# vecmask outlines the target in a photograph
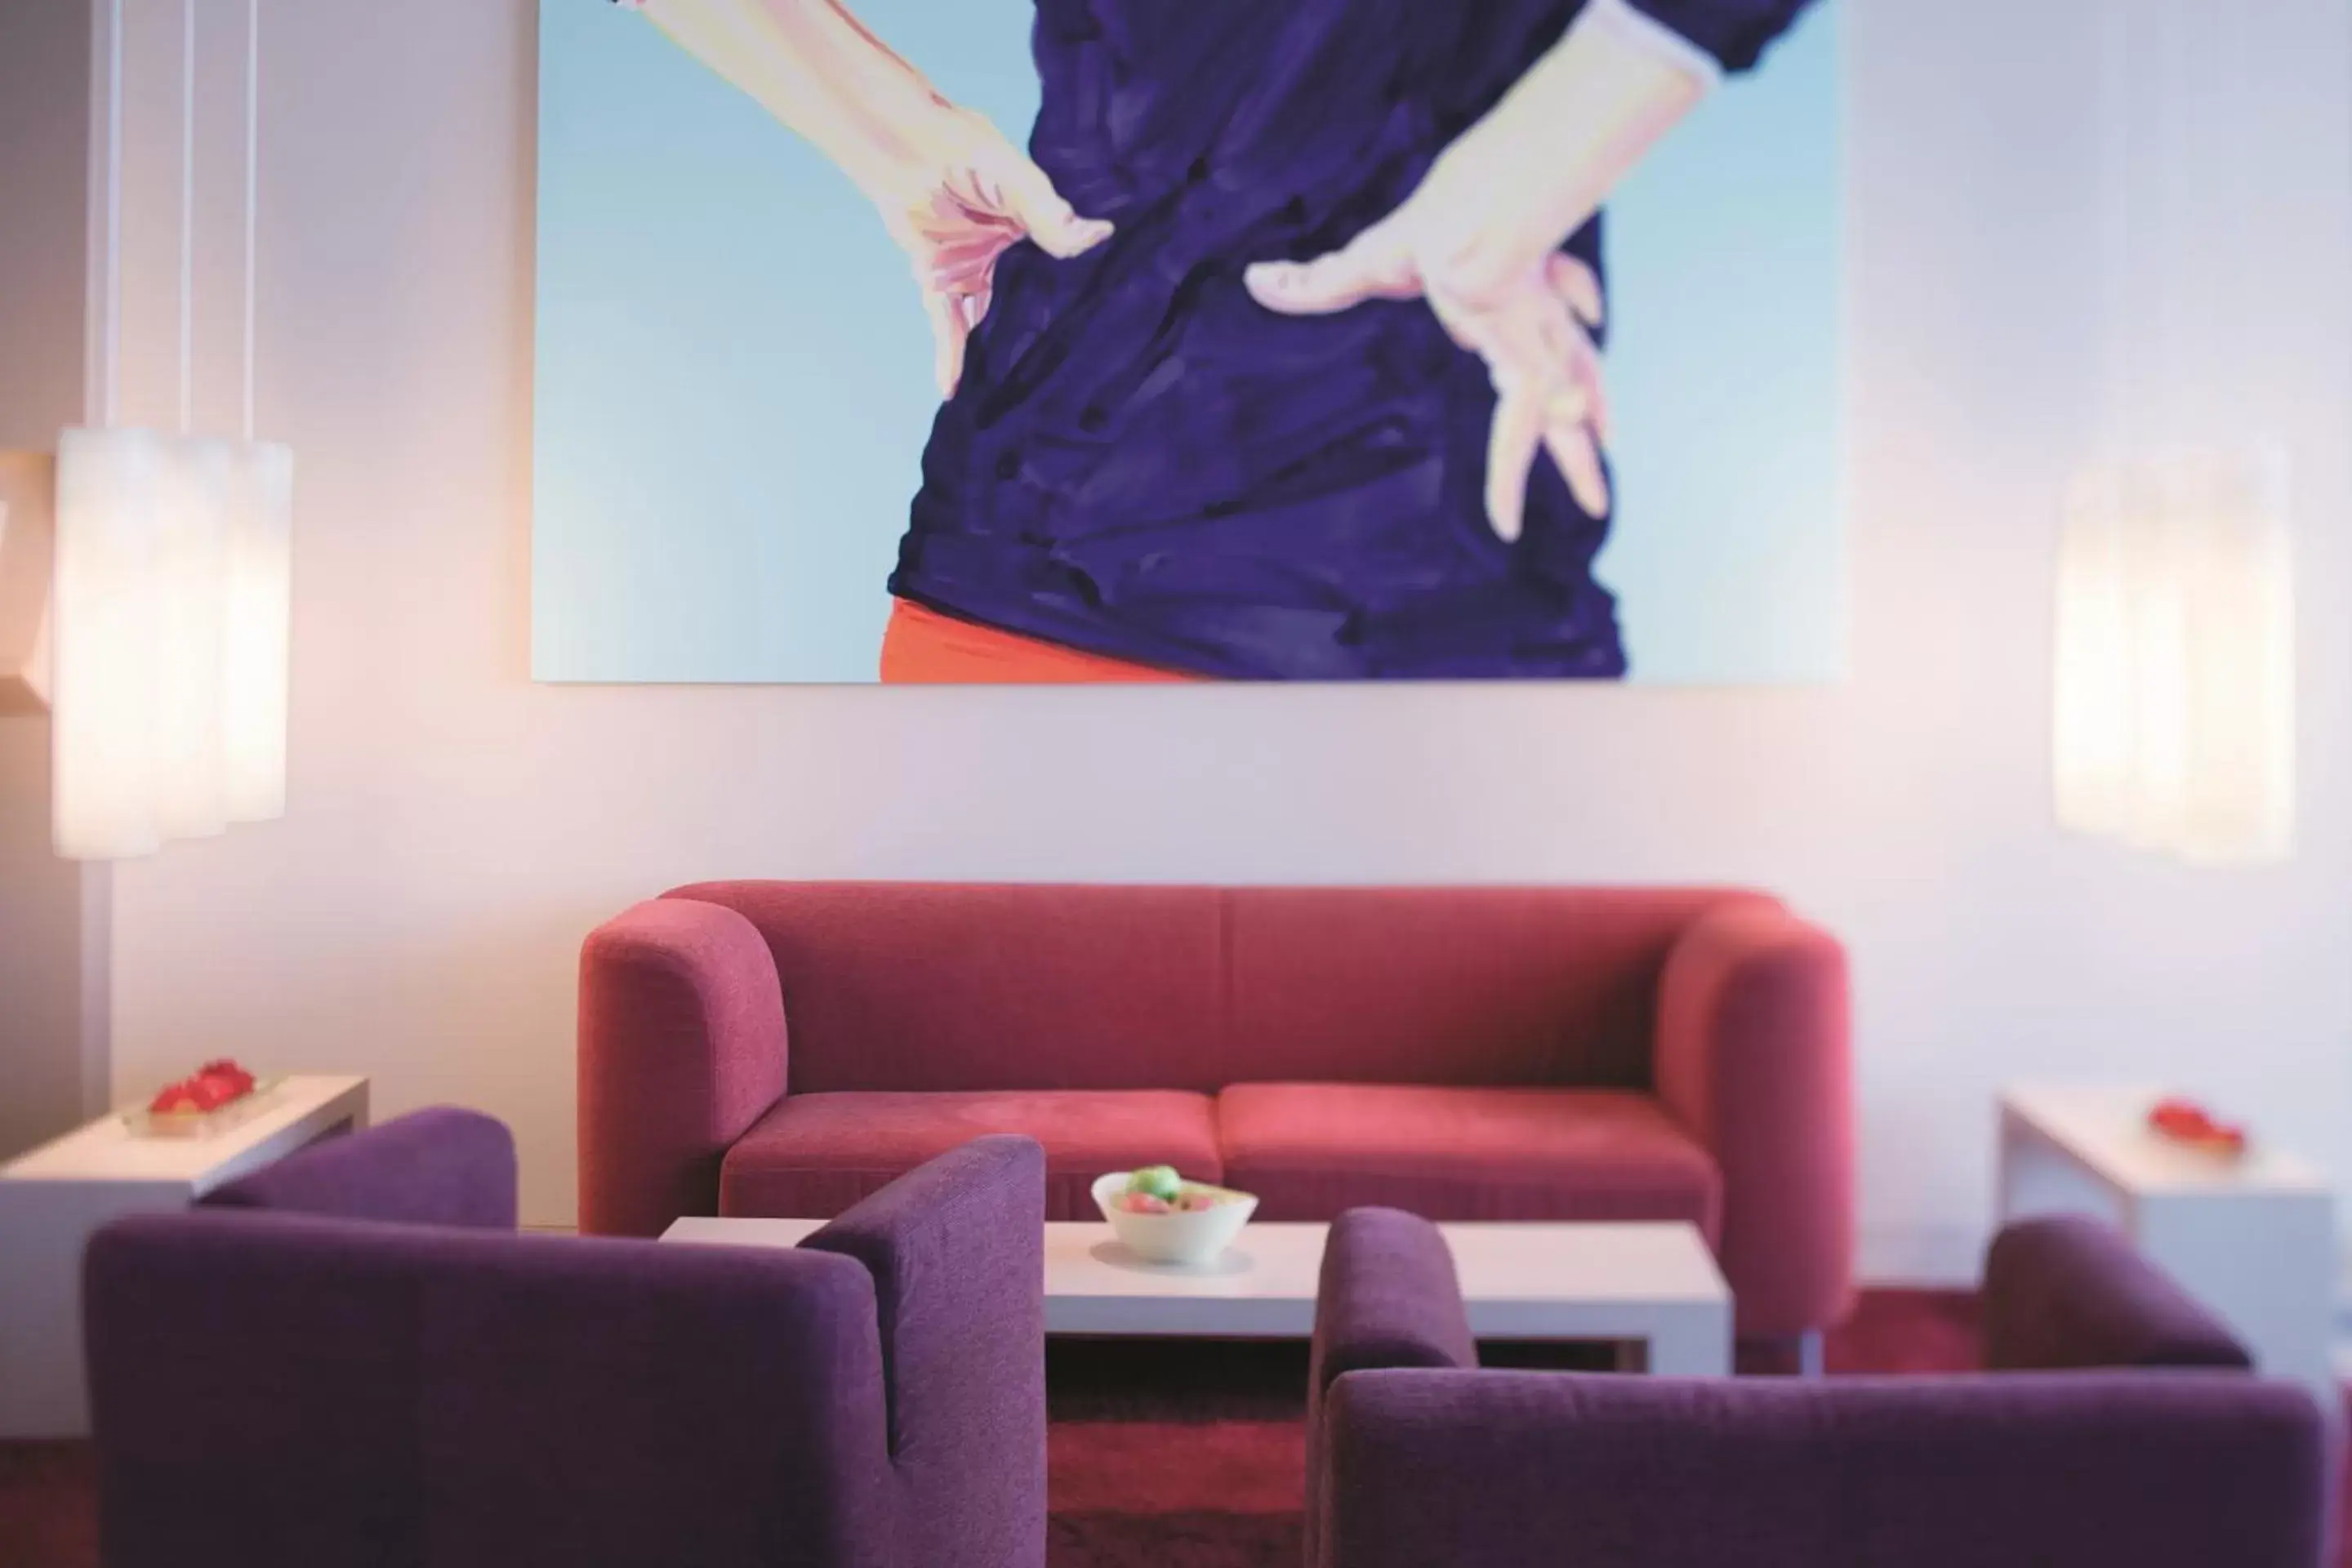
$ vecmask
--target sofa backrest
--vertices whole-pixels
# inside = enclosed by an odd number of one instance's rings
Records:
[[[1310,889],[740,881],[695,885],[667,895],[725,905],[750,919],[772,948],[784,996],[791,1091],[1178,1088],[1213,1091],[1234,1082],[1288,1080],[1646,1086],[1660,974],[1671,943],[1706,910],[1762,895],[1726,889],[1532,888]]]

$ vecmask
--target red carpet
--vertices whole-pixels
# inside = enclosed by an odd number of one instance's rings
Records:
[[[1049,1357],[1051,1394],[1049,1568],[1296,1568],[1298,1559],[1305,1347],[1294,1345],[1184,1345],[1073,1342],[1055,1344]],[[97,1568],[91,1468],[86,1447],[76,1444],[0,1444],[0,1568]],[[1874,1290],[1827,1347],[1830,1373],[1950,1373],[1970,1369],[1978,1360],[1974,1300],[1962,1294]],[[1494,1357],[1521,1364],[1576,1365],[1575,1349],[1503,1347]]]

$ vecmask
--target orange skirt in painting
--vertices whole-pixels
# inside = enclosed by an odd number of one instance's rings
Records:
[[[1194,681],[1199,678],[1087,653],[955,618],[903,599],[895,599],[881,649],[880,678],[885,684],[956,684],[1175,683]]]

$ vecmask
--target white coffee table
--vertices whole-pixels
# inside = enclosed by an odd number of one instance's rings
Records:
[[[2263,1372],[2308,1382],[2335,1408],[2336,1386],[2329,1352],[2338,1262],[2332,1189],[2317,1168],[2260,1140],[2243,1159],[2231,1161],[2180,1146],[2150,1131],[2145,1118],[2161,1096],[2152,1089],[2047,1086],[2010,1089],[2001,1095],[1998,1208],[2000,1220],[2088,1208],[2126,1229],[2140,1250],[2222,1318],[2248,1346]]]
[[[1719,1376],[1730,1372],[1732,1314],[1731,1295],[1698,1231],[1684,1224],[1513,1224],[1441,1225],[1455,1262],[1473,1332],[1482,1339],[1603,1342],[1628,1347],[1634,1365],[1665,1376]],[[1200,1270],[1144,1264],[1117,1241],[1107,1223],[1055,1223],[1045,1225],[1045,1329],[1055,1334],[1249,1339],[1306,1338],[1310,1332],[1327,1226],[1319,1224],[1252,1224],[1220,1262]],[[701,1244],[791,1247],[822,1226],[822,1221],[690,1216],[675,1221],[662,1239]]]

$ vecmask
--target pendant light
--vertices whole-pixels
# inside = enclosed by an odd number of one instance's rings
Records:
[[[103,171],[108,237],[100,307],[103,423],[62,433],[57,457],[53,596],[53,837],[58,854],[74,858],[119,858],[152,852],[166,841],[215,835],[233,823],[274,819],[284,812],[290,605],[292,456],[284,446],[255,440],[256,260],[258,130],[258,0],[246,3],[242,311],[242,419],[236,440],[201,436],[194,429],[193,338],[196,6],[183,0],[177,431],[168,435],[119,425],[122,0],[109,0],[108,140]]]
[[[2107,451],[2078,475],[2067,501],[2056,576],[2053,761],[2057,816],[2063,826],[2200,864],[2260,864],[2285,858],[2294,839],[2296,700],[2291,476],[2286,450],[2264,431],[2232,426],[2247,399],[2230,397],[2209,335],[2227,315],[2210,307],[2250,286],[2247,228],[2212,209],[2219,194],[2200,177],[2242,132],[2225,90],[2243,91],[2248,23],[2231,7],[2163,0],[2105,0],[2105,79],[2102,87]]]

